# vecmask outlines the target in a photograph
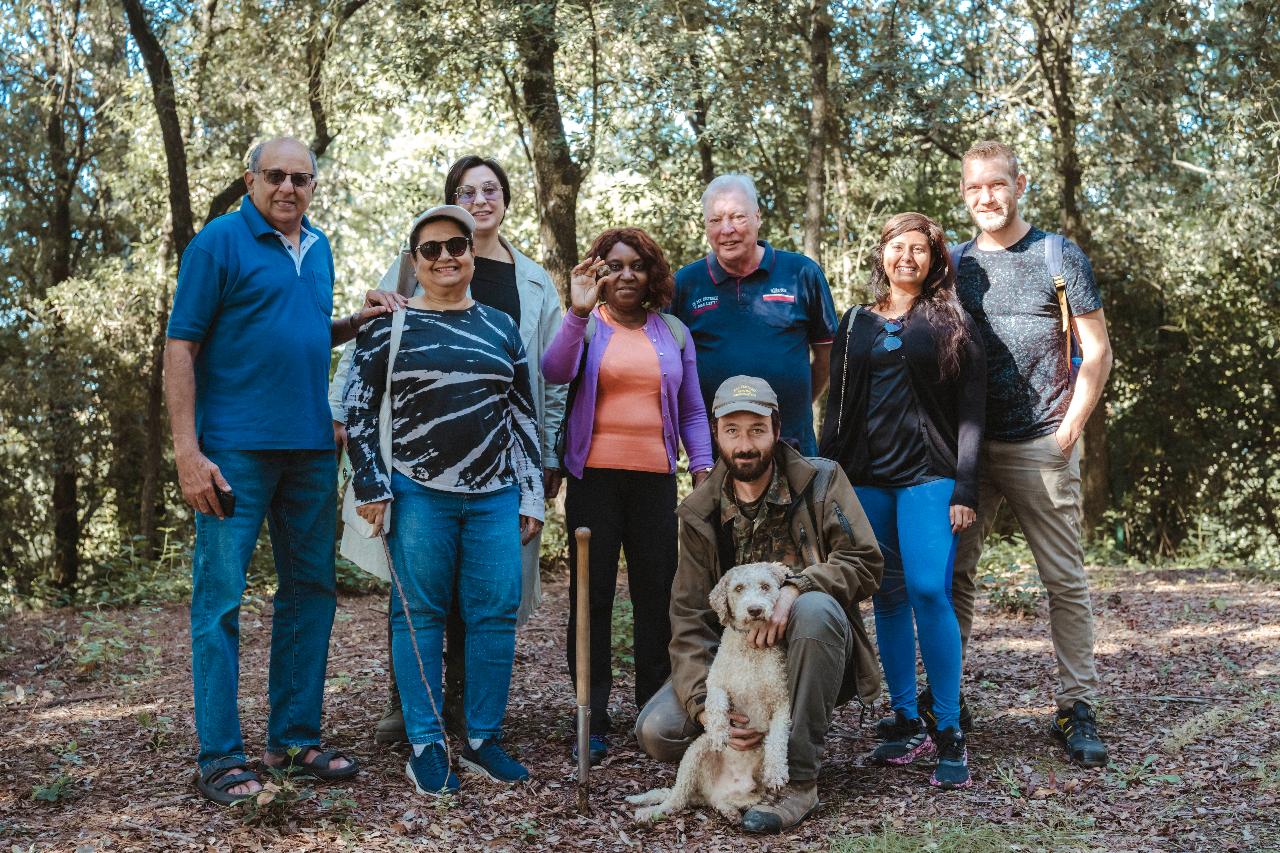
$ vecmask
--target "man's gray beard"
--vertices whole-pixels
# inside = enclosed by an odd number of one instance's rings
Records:
[[[988,224],[991,214],[974,215],[975,224],[984,232],[989,233],[1000,231],[1006,227],[1013,217],[1012,211],[1006,211],[998,216],[995,224]]]

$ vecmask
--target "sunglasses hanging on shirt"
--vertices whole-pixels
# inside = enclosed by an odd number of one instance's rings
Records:
[[[902,322],[893,320],[887,320],[884,325],[886,336],[883,342],[883,346],[885,350],[891,352],[899,349],[902,345],[901,338],[898,336],[903,327]]]

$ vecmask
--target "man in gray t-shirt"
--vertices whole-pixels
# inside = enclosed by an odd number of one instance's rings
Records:
[[[1069,364],[1065,349],[1058,298],[1046,263],[1045,232],[1032,226],[1008,248],[984,250],[981,239],[966,248],[957,271],[957,293],[964,307],[974,318],[988,351],[988,386],[985,437],[1003,441],[1025,441],[1057,432],[1066,417],[1072,398]],[[1062,267],[1070,313],[1077,316],[1100,312],[1103,303],[1087,257],[1073,242],[1063,241]]]
[[[1078,439],[1100,398],[1112,361],[1101,299],[1088,259],[1076,245],[1064,240],[1062,255],[1067,300],[1083,358],[1073,383],[1060,305],[1046,258],[1046,233],[1025,223],[1017,209],[1027,183],[1012,149],[1000,142],[980,142],[963,155],[961,192],[980,233],[965,249],[958,267],[957,291],[962,304],[972,314],[984,338],[988,365],[986,434],[980,462],[979,522],[961,535],[955,563],[953,598],[965,645],[973,622],[975,568],[1001,500],[1008,500],[1030,548],[1049,597],[1050,628],[1058,663],[1057,711],[1051,731],[1066,744],[1070,759],[1084,766],[1104,766],[1108,750],[1097,736],[1093,707],[1097,694],[1092,615],[1080,541],[1081,494]]]

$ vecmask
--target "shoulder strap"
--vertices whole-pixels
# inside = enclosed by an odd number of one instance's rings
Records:
[[[1048,233],[1044,242],[1044,248],[1046,265],[1053,282],[1060,311],[1061,321],[1061,329],[1064,334],[1065,342],[1064,346],[1066,360],[1073,378],[1080,363],[1080,349],[1068,300],[1063,266],[1064,236],[1054,233]]]
[[[972,243],[972,240],[968,240],[950,247],[950,255],[954,271],[958,274],[961,261],[965,253]]]
[[[392,465],[392,437],[391,432],[392,410],[392,375],[395,361],[401,341],[407,312],[402,309],[391,313],[391,332],[387,362],[385,388],[379,411],[379,452],[390,475]]]
[[[677,344],[678,349],[683,350],[687,339],[687,328],[680,319],[671,314],[663,312],[659,312],[659,316],[666,324]]]
[[[594,336],[596,329],[597,321],[593,312],[588,317],[584,332],[584,351],[585,349],[585,345],[589,344]]]

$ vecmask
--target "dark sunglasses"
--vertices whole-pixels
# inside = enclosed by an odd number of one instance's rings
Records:
[[[315,178],[314,174],[303,172],[288,172],[277,169],[254,170],[255,172],[261,174],[268,184],[279,187],[287,177],[296,189],[305,189],[311,186]]]
[[[456,236],[443,241],[429,240],[419,243],[411,252],[416,253],[425,261],[433,261],[439,258],[443,249],[452,257],[458,257],[464,254],[471,246],[471,238],[464,236]]]
[[[902,346],[902,341],[898,336],[904,325],[897,321],[890,320],[885,322],[884,326],[886,334],[883,344],[884,349],[891,352],[896,350]]]

